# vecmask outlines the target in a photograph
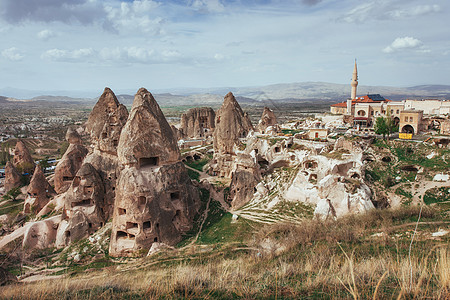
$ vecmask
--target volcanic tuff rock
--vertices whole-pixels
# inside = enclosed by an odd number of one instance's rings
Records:
[[[202,107],[200,108],[190,108],[187,112],[182,114],[181,118],[181,122],[180,129],[182,131],[183,135],[189,138],[201,138],[209,136],[213,131],[215,127],[215,113],[213,109],[209,107]]]
[[[69,127],[66,133],[65,139],[70,143],[68,144],[82,144],[82,140],[81,137],[77,131]]]
[[[213,136],[214,138],[214,151],[221,154],[234,154],[234,146],[239,144],[239,138],[245,138],[249,132],[253,130],[253,127],[247,114],[244,114],[240,106],[231,92],[229,92],[224,98],[223,106],[217,111],[215,121],[215,128]]]
[[[153,242],[161,242],[172,245],[181,240],[181,234],[190,229],[199,206],[199,197],[198,192],[192,183],[183,164],[180,160],[180,154],[172,130],[151,93],[142,88],[136,94],[128,120],[122,131],[119,143],[118,152],[120,164],[122,169],[117,183],[110,248],[110,255],[115,256],[130,256],[135,255],[137,251],[150,248]]]
[[[265,106],[260,120],[256,128],[258,132],[262,133],[264,134],[267,128],[271,126],[276,126],[278,130],[279,128],[278,123],[276,117],[274,113],[270,108],[266,107]]]
[[[255,191],[257,185],[261,179],[261,174],[259,168],[259,166],[251,155],[247,154],[239,153],[236,159],[236,164],[235,169],[232,174],[232,179],[230,187],[230,193],[229,197],[232,201],[231,202],[231,208],[234,209],[238,208],[244,205],[250,201]]]
[[[176,125],[171,125],[171,127],[174,137],[178,140],[182,139],[184,137],[182,131],[175,126]]]
[[[125,106],[119,103],[115,95],[112,90],[106,87],[103,93],[94,107],[90,115],[86,124],[86,131],[90,133],[92,142],[100,151],[110,153],[108,154],[116,155],[117,147],[121,131],[128,117],[128,112]]]
[[[180,153],[171,128],[164,116],[159,106],[150,92],[142,87],[136,94],[131,111],[126,124],[123,129],[118,148],[119,163],[124,166],[141,167],[147,165],[161,165],[174,163],[180,161]]]
[[[46,179],[41,167],[37,165],[29,185],[27,189],[27,197],[24,204],[24,213],[29,213],[33,212],[37,214],[49,201],[52,196],[56,195],[56,193],[52,187]]]
[[[55,174],[54,179],[55,189],[58,194],[66,191],[70,185],[75,175],[81,166],[85,157],[88,152],[87,148],[81,145],[81,138],[76,131],[69,128],[66,134],[66,139],[70,144],[65,153],[61,159],[58,163],[55,169]]]
[[[84,163],[77,173],[66,193],[63,214],[63,220],[58,231],[58,235],[57,246],[59,247],[67,245],[71,242],[83,238],[103,226],[106,220],[105,213],[108,209],[105,205],[104,196],[105,194],[104,185],[100,176],[96,169],[90,163]]]
[[[128,117],[128,112],[125,106],[119,103],[114,93],[109,88],[105,88],[104,92],[99,99],[91,113],[86,124],[86,131],[90,133],[93,146],[93,151],[86,156],[84,162],[89,163],[98,171],[105,187],[105,218],[107,219],[112,215],[114,202],[116,181],[118,177],[118,165],[117,148],[121,132],[125,124]]]
[[[316,206],[315,215],[322,218],[339,217],[349,213],[357,213],[369,210],[375,208],[371,200],[371,194],[370,190],[363,180],[363,166],[361,160],[362,154],[360,151],[344,161],[334,160],[321,155],[314,155],[302,154],[301,163],[299,170],[291,185],[286,190],[284,194],[284,198],[290,201],[302,201]]]
[[[21,183],[21,176],[18,172],[17,170],[11,162],[7,162],[7,163],[5,167],[5,179],[4,183],[5,191],[6,192],[10,191],[12,188],[19,187]]]
[[[242,145],[239,138],[245,138],[254,129],[247,114],[244,113],[232,93],[230,92],[225,97],[222,107],[217,111],[215,121],[215,129],[213,135],[214,141],[214,151],[215,151],[213,159],[209,164],[209,172],[213,175],[217,175],[221,177],[227,177],[231,179],[234,160],[236,153],[236,148]]]
[[[34,167],[34,160],[33,160],[29,151],[25,144],[25,143],[20,140],[18,140],[14,151],[13,163],[16,168],[19,169],[23,170],[24,173],[30,173],[33,171]]]
[[[25,232],[23,237],[23,241],[22,245],[24,249],[30,250],[37,249],[43,249],[53,247],[55,246],[55,243],[57,232],[58,227],[61,220],[61,216],[59,215],[47,219],[35,222],[28,227]]]

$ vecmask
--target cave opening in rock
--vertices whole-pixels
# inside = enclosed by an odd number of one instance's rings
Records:
[[[154,166],[158,166],[159,161],[159,157],[150,157],[146,158],[139,158],[139,168],[150,167]]]

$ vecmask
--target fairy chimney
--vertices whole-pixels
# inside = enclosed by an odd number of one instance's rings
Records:
[[[27,196],[25,200],[24,207],[24,213],[30,213],[32,212],[37,214],[49,201],[52,196],[56,195],[56,193],[52,187],[46,179],[41,167],[38,164],[35,168],[35,170],[27,189]]]
[[[110,256],[134,256],[140,251],[147,251],[153,243],[158,242],[174,245],[181,240],[182,234],[192,228],[192,224],[199,207],[199,197],[197,189],[194,187],[180,158],[180,153],[172,130],[152,94],[142,87],[136,94],[130,114],[121,134],[118,149],[118,153],[121,171],[118,179],[114,206],[113,223],[110,247]]]

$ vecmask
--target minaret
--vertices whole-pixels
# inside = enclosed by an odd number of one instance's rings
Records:
[[[356,98],[356,93],[358,82],[357,67],[356,60],[355,58],[355,63],[352,77],[351,86],[352,87],[351,92],[351,98],[352,100]]]

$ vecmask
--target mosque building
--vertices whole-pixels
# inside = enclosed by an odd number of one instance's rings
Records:
[[[450,115],[450,101],[440,100],[414,100],[392,101],[383,97],[379,94],[368,94],[364,96],[357,97],[358,76],[356,60],[355,61],[351,84],[351,97],[346,101],[334,104],[329,107],[332,114],[340,114],[344,115],[344,121],[351,124],[356,128],[373,127],[377,117],[389,117],[393,119],[395,123],[399,125],[400,132],[417,134],[418,132],[426,130],[428,126],[428,121],[423,119],[423,115]]]

